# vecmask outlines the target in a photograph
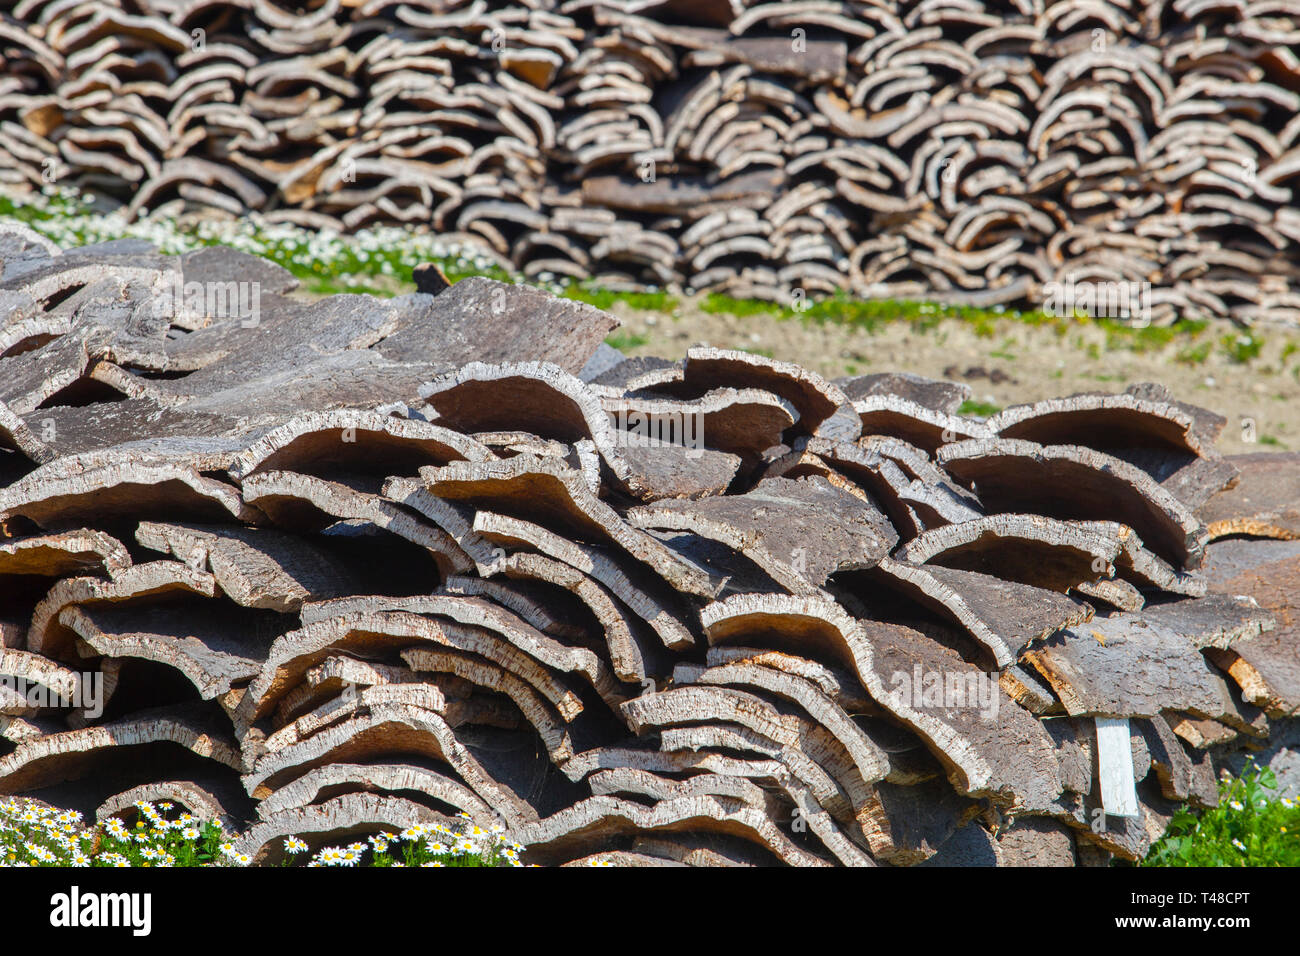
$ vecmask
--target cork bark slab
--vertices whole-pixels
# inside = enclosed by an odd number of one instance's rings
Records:
[[[295,531],[320,531],[338,519],[365,521],[427,549],[443,574],[464,573],[473,567],[472,562],[453,538],[440,528],[425,523],[405,509],[379,496],[355,489],[343,483],[290,472],[271,471],[249,476],[244,480],[242,490],[245,500],[255,504],[275,525]]]
[[[643,624],[596,581],[571,566],[539,554],[519,553],[510,556],[503,564],[503,573],[510,578],[547,583],[566,590],[581,602],[595,619],[608,647],[611,666],[619,680],[643,684],[656,670],[655,666],[647,666],[648,644],[641,634]]]
[[[910,628],[855,620],[836,604],[822,599],[769,595],[745,595],[708,607],[701,617],[711,644],[760,642],[764,645],[820,659],[828,657],[852,669],[874,700],[919,735],[944,765],[957,791],[973,796],[986,796],[1000,803],[1047,807],[1061,792],[1060,772],[1051,742],[1032,715],[1021,709],[994,686],[999,703],[995,718],[986,720],[976,708],[914,706],[902,697],[902,682],[910,683],[917,666],[924,673],[959,676],[969,683],[978,672],[955,653]]]
[[[0,793],[15,794],[78,778],[112,762],[116,749],[153,744],[170,744],[238,771],[242,769],[238,746],[213,729],[210,713],[189,706],[136,713],[126,718],[97,726],[25,739],[12,753],[0,758]]]
[[[273,865],[285,857],[283,842],[289,835],[309,840],[314,847],[353,842],[355,838],[383,832],[395,833],[415,824],[451,823],[451,817],[403,797],[366,793],[347,793],[324,802],[304,807],[291,807],[255,825],[235,842],[234,852],[248,855],[255,864]]]
[[[407,597],[369,596],[339,599],[304,606],[301,617],[305,626],[335,618],[356,614],[408,613],[434,619],[448,639],[465,640],[486,638],[500,646],[502,642],[517,648],[519,653],[532,658],[542,667],[561,672],[579,675],[607,700],[621,700],[622,689],[614,679],[607,663],[597,654],[585,647],[565,644],[542,633],[505,609],[487,601],[443,595],[417,596]],[[570,705],[560,705],[562,712]]]
[[[28,692],[31,684],[45,691],[53,701],[70,703],[78,698],[82,683],[81,673],[62,666],[38,654],[11,648],[0,647],[0,679],[8,679],[0,684],[0,714],[24,716],[44,708],[32,707]],[[14,686],[15,681],[25,681],[28,687]]]
[[[68,652],[74,636],[59,620],[62,610],[72,606],[85,606],[103,603],[146,604],[156,597],[167,594],[195,594],[212,598],[216,592],[215,580],[210,575],[174,561],[159,561],[133,565],[111,580],[94,577],[64,578],[54,585],[34,610],[27,634],[28,650],[54,659]]]
[[[682,621],[689,620],[689,612],[649,576],[616,560],[616,556],[603,551],[598,547],[569,541],[535,524],[486,511],[479,511],[474,517],[474,531],[486,540],[503,547],[535,549],[543,555],[564,563],[601,583],[651,627],[667,649],[679,650],[692,646],[696,641]]]
[[[577,374],[609,333],[619,326],[618,318],[585,304],[557,297],[531,287],[507,284],[480,277],[469,277],[435,296],[418,294],[406,297],[398,304],[399,328],[374,347],[382,355],[401,362],[426,361],[441,363],[444,368],[454,368],[473,361],[492,362],[540,361],[553,363],[571,374]]]
[[[819,477],[793,480],[774,477],[748,493],[693,502],[667,501],[631,509],[627,519],[637,527],[694,532],[741,552],[792,593],[814,594],[835,571],[870,568],[880,561],[897,542],[897,536],[882,513]]]
[[[354,594],[363,587],[364,578],[355,567],[342,563],[336,554],[304,538],[271,529],[252,529],[226,525],[187,525],[141,522],[135,535],[139,544],[212,574],[220,590],[240,606],[296,614],[303,603]]]
[[[571,443],[581,438],[592,439],[604,454],[615,446],[612,427],[595,392],[579,379],[556,365],[542,362],[522,362],[491,365],[480,362],[473,362],[436,378],[421,387],[420,396],[433,413],[430,417],[438,423],[462,433],[521,430],[543,437]]]
[[[714,796],[698,796],[660,802],[651,807],[607,796],[594,796],[554,815],[510,831],[512,838],[527,846],[526,859],[549,863],[565,855],[576,856],[584,853],[584,849],[614,836],[633,832],[686,830],[728,834],[749,840],[768,850],[779,861],[796,866],[827,866],[830,862],[799,847],[770,821],[765,813],[734,799]]]
[[[234,479],[243,479],[254,473],[279,470],[320,475],[335,471],[353,472],[361,470],[386,474],[414,474],[420,466],[442,464],[455,460],[487,460],[494,457],[486,448],[463,434],[435,424],[367,411],[341,409],[300,415],[265,433],[238,455],[227,469]]]
[[[1092,617],[1092,609],[1085,604],[1065,595],[974,571],[908,563],[885,558],[869,576],[870,580],[898,592],[956,622],[988,651],[999,669],[1011,665],[1024,647],[1062,628],[1083,623]]]
[[[1209,447],[1199,434],[1196,420],[1180,407],[1169,402],[1153,401],[1128,393],[1110,395],[1084,394],[1009,407],[991,417],[986,423],[990,431],[1001,437],[1055,445],[1081,445],[1104,451],[1129,447],[1147,448],[1158,447],[1199,456],[1209,453]]]
[[[1018,817],[1010,827],[995,836],[978,824],[969,825],[959,830],[940,846],[936,854],[919,865],[946,867],[1066,867],[1076,865],[1075,842],[1068,828],[1051,820],[1039,817]]]
[[[970,397],[972,390],[967,384],[931,379],[905,372],[885,372],[836,379],[835,383],[852,402],[877,395],[895,395],[939,412],[955,414],[959,406]]]
[[[675,398],[647,392],[601,397],[601,404],[605,411],[627,427],[659,435],[673,427],[684,428],[687,421],[697,428],[705,447],[736,455],[748,464],[758,461],[766,450],[781,443],[783,433],[799,420],[799,412],[792,403],[770,392],[752,388],[714,388],[695,398]]]
[[[1102,536],[1094,527],[1033,515],[998,514],[932,529],[903,545],[896,556],[910,562],[992,574],[1004,579],[1062,592],[1085,582],[1093,582],[1114,574],[1114,562],[1122,549],[1122,542],[1116,537]]]
[[[37,576],[45,578],[60,578],[94,573],[114,576],[131,565],[132,559],[125,546],[115,538],[101,531],[84,529],[55,534],[0,541],[0,576]]]
[[[867,825],[867,837],[873,857],[896,866],[916,865],[934,856],[953,836],[981,811],[977,802],[958,796],[946,782],[941,780],[908,787],[899,787],[883,782],[876,785]]]
[[[247,682],[259,672],[272,641],[292,623],[268,613],[250,612],[212,602],[189,602],[148,608],[102,606],[65,608],[59,615],[59,624],[73,632],[93,653],[114,658],[133,658],[151,661],[176,669],[197,687],[200,698],[208,701],[228,692],[234,684]]]
[[[857,438],[861,431],[848,399],[838,386],[795,364],[771,359],[751,353],[705,347],[688,349],[682,380],[689,387],[710,388],[723,387],[764,389],[790,402],[798,410],[800,427],[817,436],[847,441]]]
[[[264,821],[270,821],[283,811],[317,805],[324,794],[335,794],[340,788],[381,794],[409,792],[418,793],[469,815],[475,820],[497,822],[504,826],[523,821],[499,814],[470,788],[452,776],[412,763],[394,762],[377,764],[332,763],[317,768],[285,785],[257,804],[257,816]]]
[[[1258,603],[1260,609],[1275,621],[1276,627],[1259,635],[1238,640],[1225,650],[1215,650],[1208,652],[1212,661],[1227,672],[1241,688],[1245,701],[1260,708],[1273,717],[1294,713],[1300,703],[1300,556],[1258,564],[1231,577],[1217,579],[1213,587],[1225,596],[1243,595]]]
[[[141,801],[155,805],[164,801],[172,803],[201,821],[217,820],[232,832],[248,819],[247,800],[243,794],[230,787],[227,781],[215,778],[211,780],[174,780],[143,784],[109,797],[96,810],[95,819],[102,823],[113,817],[121,818],[130,827],[139,814],[136,804]]]
[[[200,474],[196,468],[165,462],[143,462],[124,456],[122,460],[78,473],[58,474],[58,460],[36,471],[0,491],[0,520],[20,515],[47,529],[97,524],[107,521],[149,518],[172,519],[183,516],[203,520],[232,520],[256,524],[260,517],[257,509],[248,507],[235,487]]]
[[[931,453],[944,444],[972,439],[984,439],[990,434],[983,423],[931,408],[899,395],[886,393],[869,395],[856,400],[851,404],[861,420],[862,435],[895,437]]]
[[[0,401],[0,446],[14,449],[34,464],[43,464],[54,459],[55,453],[46,442],[37,437],[21,416],[13,411],[4,403]]]
[[[548,606],[548,589],[533,587],[519,581],[507,581],[500,579],[484,579],[468,576],[455,575],[447,577],[440,590],[444,593],[487,599],[507,609],[535,628],[553,637],[561,639],[574,639],[582,637],[586,632],[584,628],[565,620],[569,609],[560,602],[553,608]]]
[[[453,652],[412,647],[401,654],[403,659],[411,669],[417,672],[449,673],[492,692],[504,694],[516,705],[539,735],[553,764],[562,764],[574,754],[573,743],[563,725],[563,719],[524,681],[505,670],[490,663]]]
[[[1132,527],[1152,551],[1180,567],[1197,567],[1209,536],[1203,524],[1186,508],[1145,473],[1123,461],[1082,446],[1043,446],[1020,440],[963,441],[938,450],[937,461],[959,481],[974,486],[987,511],[1021,513],[1028,511],[1064,519],[1118,520]]]
[[[849,754],[864,782],[882,781],[891,770],[887,756],[836,702],[823,693],[815,684],[801,677],[753,663],[737,662],[702,668],[697,665],[679,664],[674,670],[674,683],[747,687],[795,704],[802,708],[814,722],[826,728],[840,743]]]
[[[1207,526],[1211,540],[1230,535],[1243,535],[1290,540],[1300,538],[1300,453],[1262,453],[1248,455],[1230,456],[1227,460],[1239,470],[1241,476],[1235,485],[1213,496],[1197,510],[1197,515]]]
[[[710,576],[649,535],[628,524],[608,504],[594,496],[579,472],[549,459],[520,455],[505,461],[485,463],[456,463],[440,468],[423,468],[420,474],[430,493],[437,497],[528,519],[570,538],[598,542],[610,542],[650,568],[676,589],[701,597],[711,598],[719,589]]]
[[[409,756],[425,758],[453,765],[469,785],[478,789],[493,782],[483,772],[481,780],[473,780],[474,769],[463,761],[457,766],[445,755],[455,742],[452,730],[443,718],[431,710],[406,704],[391,703],[376,705],[353,717],[325,727],[310,736],[259,756],[243,779],[246,791],[257,800],[312,770],[331,763],[370,762]]]
[[[238,705],[237,713],[248,725],[271,713],[312,667],[341,652],[355,654],[393,652],[425,643],[438,644],[475,654],[508,669],[529,683],[569,719],[581,711],[582,702],[539,662],[503,638],[481,628],[448,626],[451,622],[440,622],[404,611],[341,614],[306,623],[303,628],[286,634],[273,644],[259,675],[255,677]]]
[[[1108,618],[1097,618],[1082,627],[1064,630],[1025,652],[1025,657],[1051,685],[1069,714],[1120,717],[1155,716],[1165,709],[1212,711],[1219,709],[1219,695],[1211,669],[1192,640],[1157,623],[1146,623],[1139,614],[1121,614]]]

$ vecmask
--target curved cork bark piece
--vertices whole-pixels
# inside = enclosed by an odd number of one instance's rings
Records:
[[[135,538],[142,546],[173,557],[196,569],[210,571],[221,591],[240,606],[296,614],[304,603],[356,593],[361,584],[360,577],[341,565],[336,555],[301,537],[270,529],[254,529],[223,525],[188,525],[140,522]]]
[[[937,462],[958,480],[974,487],[988,512],[1033,512],[1063,519],[1118,520],[1132,527],[1157,554],[1182,568],[1198,567],[1209,534],[1198,518],[1143,471],[1116,458],[1082,446],[1044,446],[1009,438],[983,441],[966,441],[944,447],[937,452]]]
[[[706,662],[711,667],[737,663],[748,663],[783,672],[812,683],[823,694],[846,710],[856,714],[870,713],[879,710],[863,689],[855,676],[845,670],[803,657],[760,648],[730,645],[709,647],[706,653]]]
[[[1123,547],[1120,538],[1103,536],[1093,524],[1061,521],[1039,515],[997,514],[928,530],[899,548],[895,557],[913,563],[974,571],[1045,589],[1064,592],[1085,582],[1093,582],[1114,575],[1114,563]]]
[[[1142,539],[1128,527],[1111,522],[1092,522],[1105,530],[1115,527],[1124,543],[1124,550],[1118,557],[1116,563],[1118,578],[1133,584],[1142,589],[1153,589],[1191,597],[1201,597],[1207,593],[1207,581],[1200,573],[1179,569],[1155,554],[1143,544]]]
[[[527,847],[526,858],[546,862],[564,856],[584,855],[584,850],[616,836],[643,831],[704,831],[734,835],[758,844],[768,850],[782,862],[795,866],[827,866],[827,861],[797,846],[776,827],[765,813],[732,798],[713,796],[696,796],[662,802],[650,807],[608,796],[593,796],[547,818],[513,829],[509,836]]]
[[[372,764],[334,763],[319,767],[281,787],[257,804],[257,815],[263,820],[270,820],[283,811],[310,806],[321,800],[323,796],[336,795],[342,789],[353,792],[390,793],[418,793],[460,812],[468,813],[475,820],[496,822],[506,827],[524,821],[499,814],[470,788],[452,777],[429,768],[410,763],[396,763]]]
[[[370,614],[394,611],[434,617],[451,640],[468,640],[487,631],[489,637],[507,643],[545,668],[561,672],[581,675],[606,700],[622,701],[621,691],[605,661],[586,647],[566,645],[540,632],[506,610],[487,601],[436,594],[427,596],[397,597],[362,597],[329,601],[305,606],[302,613],[304,625],[332,617],[359,613]],[[568,705],[556,705],[567,714]]]
[[[571,539],[611,542],[658,574],[674,588],[699,597],[712,598],[719,587],[704,570],[686,561],[681,555],[624,521],[611,507],[593,494],[579,472],[550,459],[521,455],[504,461],[484,463],[457,463],[441,468],[421,468],[420,476],[433,496],[508,514],[519,514]]]
[[[870,568],[877,564],[897,542],[897,536],[884,514],[819,476],[795,480],[773,477],[748,493],[690,502],[667,501],[631,509],[627,518],[635,527],[693,532],[741,552],[781,585],[796,594],[814,595],[836,571]]]
[[[799,420],[799,413],[792,403],[772,393],[753,388],[715,388],[696,398],[682,399],[647,392],[601,397],[602,407],[624,431],[638,432],[653,435],[689,433],[701,439],[705,447],[734,455],[749,464],[757,462],[768,449],[781,444],[783,433]]]
[[[1232,597],[1241,596],[1256,602],[1263,611],[1275,619],[1277,625],[1271,630],[1233,644],[1229,651],[1209,652],[1212,661],[1227,672],[1242,689],[1245,700],[1275,716],[1295,713],[1300,704],[1300,660],[1297,656],[1297,635],[1300,630],[1300,556],[1292,553],[1296,546],[1290,543],[1266,541],[1262,542],[1224,542],[1212,545],[1215,563],[1213,590]],[[1245,732],[1252,732],[1250,718],[1228,721]],[[1216,719],[1227,720],[1222,715],[1212,714]],[[1231,560],[1235,551],[1237,560]]]
[[[16,575],[59,578],[96,573],[115,576],[133,564],[131,555],[122,543],[110,535],[100,531],[83,529],[67,532],[0,541],[0,576]]]
[[[626,768],[660,774],[708,773],[754,780],[774,784],[783,774],[784,765],[776,760],[743,759],[710,751],[675,750],[670,752],[629,746],[610,746],[591,749],[574,756],[562,769],[567,777],[576,782],[602,770]]]
[[[0,647],[0,714],[16,716],[30,715],[46,708],[37,704],[48,706],[70,706],[74,701],[81,700],[82,674],[61,666],[41,655],[12,648]],[[36,685],[37,697],[45,700],[32,701],[32,685]]]
[[[237,481],[264,471],[285,471],[326,476],[333,471],[352,472],[362,470],[386,474],[415,473],[419,466],[444,464],[457,460],[488,460],[495,457],[485,446],[464,434],[436,424],[363,410],[342,409],[301,414],[266,432],[236,456],[227,470]]]
[[[434,712],[402,704],[382,704],[371,708],[369,712],[326,727],[306,739],[260,756],[243,780],[246,791],[256,799],[262,799],[312,770],[331,764],[388,762],[395,758],[423,757],[451,767],[463,781],[492,807],[520,802],[508,789],[490,777],[481,765],[459,741],[452,729],[443,718]]]
[[[572,443],[582,438],[591,439],[616,476],[626,478],[627,466],[620,455],[614,429],[597,396],[585,383],[552,363],[522,362],[495,365],[473,362],[422,385],[420,393],[438,423],[464,434],[521,429],[543,438]]]
[[[926,453],[898,438],[873,435],[864,437],[855,443],[829,442],[822,439],[796,440],[795,448],[814,454],[845,475],[860,484],[878,500],[886,503],[897,498],[897,507],[886,507],[892,518],[897,511],[910,524],[921,530],[941,524],[971,520],[983,514],[978,499],[968,491],[958,485],[933,464]]]
[[[694,755],[722,750],[754,754],[770,758],[779,764],[778,781],[783,781],[787,777],[811,793],[816,803],[839,820],[852,821],[855,816],[855,807],[864,805],[869,794],[867,786],[858,777],[852,794],[819,763],[801,750],[789,747],[746,726],[720,723],[664,728],[660,731],[661,748],[671,754]]]
[[[229,830],[234,831],[245,819],[242,807],[246,800],[240,800],[241,794],[224,792],[229,788],[219,788],[206,783],[189,780],[172,780],[143,784],[109,797],[96,810],[95,819],[102,823],[113,817],[132,819],[138,814],[137,803],[141,801],[155,805],[164,801],[171,802],[201,821],[219,821]],[[220,798],[217,794],[218,789],[222,790]]]
[[[462,575],[452,575],[444,581],[441,590],[447,594],[488,599],[508,610],[535,628],[557,639],[573,639],[582,637],[586,631],[582,628],[564,620],[563,608],[552,609],[544,603],[549,597],[544,589],[539,589],[517,581],[508,582],[498,579],[485,579]]]
[[[917,565],[886,558],[871,573],[871,579],[906,595],[914,601],[955,621],[990,653],[999,669],[1011,665],[1026,646],[1060,629],[1088,621],[1094,615],[1091,607],[1063,594],[974,571],[927,565]]]
[[[195,685],[202,700],[211,700],[228,692],[233,685],[245,683],[258,673],[272,641],[287,627],[287,623],[212,602],[208,606],[191,603],[150,607],[117,608],[113,606],[69,607],[59,613],[59,624],[76,634],[93,653],[112,658],[133,658],[155,662],[175,669]]]
[[[947,867],[1069,867],[1077,864],[1075,842],[1068,827],[1046,818],[1023,816],[1015,819],[1008,828],[995,836],[982,826],[974,824],[963,827],[939,847],[937,853],[920,865]]]
[[[130,566],[112,580],[93,577],[66,578],[56,583],[36,607],[27,634],[28,650],[54,659],[67,653],[76,636],[59,621],[61,612],[69,606],[108,603],[134,605],[164,594],[194,594],[210,598],[216,595],[216,584],[212,576],[175,561],[160,561]]]
[[[772,820],[791,817],[793,827],[799,824],[812,830],[841,863],[850,866],[873,866],[875,861],[842,834],[829,814],[812,800],[805,789],[792,784],[782,788],[795,805],[789,808],[776,799],[774,794],[742,778],[710,773],[703,773],[680,780],[664,777],[641,769],[616,768],[597,772],[587,779],[595,796],[618,796],[647,797],[656,801],[679,800],[701,795],[731,797],[765,811]]]
[[[1197,515],[1206,525],[1211,540],[1231,535],[1242,535],[1289,540],[1300,539],[1300,453],[1262,453],[1247,455],[1231,456],[1225,459],[1238,469],[1240,477],[1236,484],[1212,497],[1197,509]]]
[[[114,519],[179,518],[257,523],[261,516],[257,509],[249,507],[235,487],[201,475],[197,469],[175,463],[138,461],[124,455],[123,460],[68,474],[58,474],[59,461],[46,465],[0,491],[0,520],[22,515],[44,528],[92,525]]]
[[[638,618],[623,610],[623,606],[608,592],[593,580],[569,565],[537,554],[519,553],[510,556],[502,565],[502,573],[511,578],[548,583],[567,590],[585,606],[597,621],[609,650],[611,665],[618,680],[641,684],[657,669],[646,665],[647,650],[639,634]]]
[[[355,842],[353,838],[384,832],[394,833],[416,824],[450,823],[452,818],[406,798],[372,793],[347,793],[319,804],[288,808],[255,825],[235,841],[234,853],[249,855],[254,865],[273,865],[284,858],[283,841],[291,835],[307,839],[313,847],[342,843]]]
[[[772,746],[799,753],[809,763],[817,766],[823,775],[828,775],[847,798],[852,811],[836,810],[851,821],[869,799],[870,783],[885,777],[889,771],[888,763],[883,757],[868,767],[868,777],[864,778],[852,755],[839,740],[823,727],[796,714],[782,712],[771,702],[747,691],[703,685],[688,685],[661,692],[646,693],[624,704],[622,710],[633,730],[642,735],[651,727],[666,735],[666,729],[701,723],[722,725],[723,730],[735,725],[769,742],[763,751],[770,755]],[[808,776],[818,784],[817,789],[826,789],[815,780],[820,774],[802,769],[800,777]],[[668,737],[663,737],[663,747],[668,748]]]
[[[408,511],[380,496],[353,489],[341,483],[290,472],[264,472],[248,476],[243,483],[243,493],[246,500],[257,505],[274,524],[296,531],[319,531],[337,519],[365,521],[427,549],[437,564],[441,574],[464,573],[474,568],[471,561],[449,533],[421,521]]]
[[[449,725],[456,726],[447,697],[436,684],[421,681],[387,682],[362,688],[345,687],[342,692],[325,700],[255,743],[245,739],[245,756],[256,755],[255,759],[269,753],[278,752],[309,738],[323,729],[381,706],[403,705],[417,710],[433,712],[447,720]]]
[[[338,615],[307,622],[301,629],[287,633],[273,644],[259,675],[252,681],[237,708],[238,717],[249,725],[271,713],[283,698],[301,682],[309,669],[342,652],[357,654],[396,653],[403,648],[426,642],[474,654],[521,677],[550,702],[567,721],[582,711],[582,701],[551,674],[548,662],[541,662],[503,635],[503,630],[487,631],[483,625],[461,626],[453,621],[441,621],[401,610],[381,611],[340,611]]]
[[[940,446],[969,439],[983,439],[991,434],[983,423],[931,408],[896,394],[873,394],[853,401],[852,406],[861,421],[861,433],[865,436],[889,436],[903,440],[929,453],[934,453]]]
[[[932,379],[906,372],[884,372],[836,379],[835,383],[852,402],[877,395],[895,395],[940,412],[955,415],[959,406],[971,396],[972,390],[968,384]]]
[[[405,666],[361,660],[342,655],[334,655],[309,668],[304,675],[304,682],[298,685],[282,698],[272,720],[273,726],[282,727],[293,722],[299,717],[333,700],[349,695],[349,687],[354,692],[358,689],[392,684],[417,683],[421,680]],[[445,714],[444,706],[430,708]]]
[[[873,799],[865,816],[864,830],[872,855],[877,859],[895,866],[913,866],[933,857],[948,840],[982,811],[980,804],[955,793],[945,780],[934,780],[902,788],[889,783],[878,783],[873,789]]]
[[[536,692],[520,678],[489,662],[449,652],[422,648],[411,648],[402,652],[402,658],[414,672],[447,673],[486,689],[509,697],[540,736],[552,762],[558,765],[562,764],[574,755],[573,743],[563,725],[563,719],[553,712]]]
[[[1197,456],[1212,454],[1211,443],[1203,440],[1196,421],[1186,410],[1170,402],[1154,401],[1128,393],[1115,394],[1081,394],[1008,407],[989,418],[986,423],[990,432],[1003,438],[1020,439],[1046,445],[1082,445],[1101,451],[1130,447],[1147,448],[1164,448]]]
[[[695,347],[688,350],[683,371],[683,382],[689,387],[705,388],[730,387],[741,389],[755,388],[768,391],[788,401],[798,411],[800,427],[817,436],[846,441],[855,440],[862,431],[848,399],[839,387],[801,366],[746,352],[705,347]]]
[[[243,770],[238,747],[214,731],[210,713],[188,706],[142,712],[106,724],[26,739],[11,753],[0,759],[0,793],[20,793],[68,780],[75,780],[112,761],[116,748],[163,743],[173,744],[203,758],[215,761],[236,771]]]
[[[701,668],[697,665],[679,664],[674,670],[674,682],[681,685],[695,684],[755,688],[800,706],[814,722],[826,728],[840,743],[848,753],[863,780],[869,784],[883,779],[891,772],[888,757],[849,716],[844,710],[810,681],[800,677],[752,663],[737,662]]]
[[[956,653],[908,627],[856,620],[834,602],[824,599],[778,595],[741,595],[707,607],[701,617],[711,644],[757,644],[817,658],[829,658],[852,669],[873,699],[920,736],[944,766],[952,783],[963,794],[991,799],[1000,805],[1050,807],[1062,790],[1060,771],[1053,746],[1035,718],[1005,697],[994,680],[960,659]],[[942,706],[950,676],[955,689],[961,689],[963,705]],[[938,685],[938,702],[925,696]]]
[[[1120,717],[1157,716],[1163,709],[1218,711],[1220,699],[1213,672],[1193,640],[1160,624],[1143,620],[1144,612],[1095,619],[1083,627],[1065,629],[1026,651],[1024,656],[1050,684],[1070,716],[1101,716]]]
[[[15,449],[33,463],[37,465],[48,463],[56,457],[56,453],[32,431],[23,418],[9,408],[4,402],[0,402],[0,447],[7,447]],[[5,328],[0,325],[0,355],[4,352],[3,348]]]
[[[651,627],[666,648],[680,650],[693,646],[696,641],[682,621],[690,613],[683,607],[670,608],[668,595],[656,599],[648,589],[633,581],[634,576],[650,588],[654,585],[649,576],[621,566],[615,559],[598,548],[565,539],[536,524],[507,516],[480,510],[475,514],[473,530],[483,538],[500,546],[532,548],[544,555],[568,565],[599,582]]]

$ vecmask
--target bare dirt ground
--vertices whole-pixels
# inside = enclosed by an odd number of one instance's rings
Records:
[[[972,387],[972,400],[999,407],[1085,391],[1122,391],[1135,382],[1157,381],[1167,386],[1177,398],[1210,408],[1229,419],[1218,445],[1224,453],[1300,449],[1300,331],[1272,328],[1251,330],[1264,343],[1258,355],[1245,362],[1232,361],[1221,340],[1243,331],[1230,323],[1214,324],[1194,338],[1183,334],[1167,345],[1140,354],[1127,348],[1107,348],[1107,333],[1093,326],[1078,326],[1060,336],[1054,329],[1007,320],[983,336],[969,323],[949,318],[924,333],[905,321],[887,323],[875,330],[758,315],[743,317],[702,312],[697,300],[685,300],[670,314],[636,311],[619,302],[612,309],[624,322],[619,334],[627,354],[680,358],[693,344],[742,349],[801,364],[830,377],[884,371],[902,371],[965,382]],[[1184,354],[1208,343],[1208,355],[1199,363]]]

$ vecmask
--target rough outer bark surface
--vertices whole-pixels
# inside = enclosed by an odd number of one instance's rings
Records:
[[[812,594],[836,571],[869,568],[879,562],[898,540],[884,515],[819,477],[794,480],[774,478],[749,493],[690,502],[661,502],[631,510],[629,520],[638,527],[695,532],[741,552],[793,593]]]

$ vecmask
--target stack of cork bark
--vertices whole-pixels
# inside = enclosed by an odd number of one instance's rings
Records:
[[[133,240],[62,252],[19,227],[0,229],[0,789],[101,815],[130,813],[134,799],[166,799],[237,826],[250,856],[274,863],[288,833],[316,844],[466,813],[485,826],[499,824],[544,865],[600,858],[628,864],[1074,864],[1141,856],[1181,803],[1215,803],[1217,767],[1242,747],[1267,748],[1300,702],[1300,455],[1219,456],[1212,445],[1224,419],[1151,386],[1043,401],[980,420],[957,414],[966,387],[897,373],[828,381],[795,365],[741,352],[696,347],[681,361],[624,358],[601,342],[618,320],[590,307],[482,278],[389,300],[351,294],[304,302],[279,267],[221,248],[169,258]]]
[[[670,284],[795,303],[846,288],[859,295],[1090,312],[1165,323],[1183,315],[1294,322],[1300,315],[1300,216],[1293,190],[1300,171],[1300,24],[1288,4],[1091,0],[680,2],[676,0],[309,0],[20,0],[0,16],[0,180],[37,186],[56,181],[120,199],[131,215],[197,206],[346,231],[378,223],[412,223],[471,241],[532,276],[587,278],[625,287]],[[1143,299],[1133,310],[1127,285],[1099,300],[1093,283],[1134,283]]]

